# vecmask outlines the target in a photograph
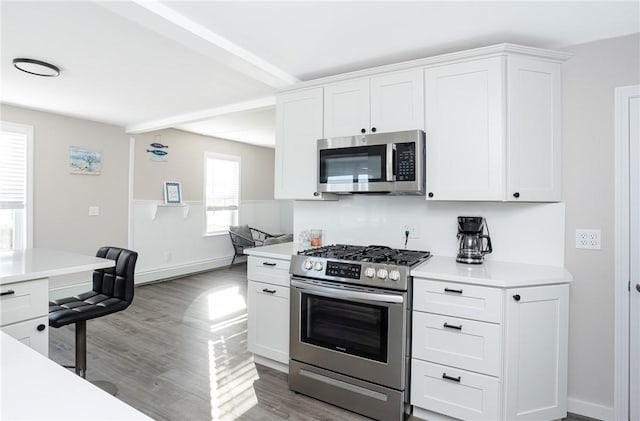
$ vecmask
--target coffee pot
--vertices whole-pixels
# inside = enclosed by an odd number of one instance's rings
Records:
[[[492,253],[492,246],[488,226],[484,217],[478,217],[458,216],[458,231],[457,235],[458,241],[458,252],[456,261],[460,263],[475,264],[482,264],[484,255]],[[486,235],[484,233],[486,227]]]

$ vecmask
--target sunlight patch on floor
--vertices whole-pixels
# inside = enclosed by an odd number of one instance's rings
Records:
[[[208,302],[209,320],[216,320],[240,311],[246,309],[246,303],[244,298],[242,295],[238,286],[231,287],[219,290],[209,293],[207,298]]]
[[[228,362],[227,351],[224,338],[208,341],[208,349],[211,407],[211,420],[234,420],[250,409],[258,403],[253,386],[254,381],[259,378],[251,355],[239,362],[235,361],[232,366]]]

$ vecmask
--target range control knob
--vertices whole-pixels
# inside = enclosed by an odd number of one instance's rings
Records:
[[[379,269],[377,272],[377,277],[381,279],[386,279],[388,274],[387,270],[385,269]]]
[[[314,267],[314,268],[316,271],[320,271],[323,269],[323,265],[322,262],[315,262]]]
[[[400,272],[397,270],[391,270],[389,273],[389,279],[397,282],[400,278]]]
[[[306,260],[304,263],[304,269],[307,270],[311,270],[313,266],[313,262],[310,260]]]
[[[365,275],[367,278],[371,278],[375,277],[376,273],[375,269],[371,267],[365,269]]]

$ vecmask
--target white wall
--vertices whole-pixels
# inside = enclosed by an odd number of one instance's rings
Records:
[[[428,202],[422,197],[393,196],[368,196],[356,195],[341,197],[339,201],[329,202],[297,201],[294,206],[294,232],[297,240],[300,231],[317,228],[323,229],[323,244],[341,243],[362,245],[377,244],[404,249],[404,225],[415,226],[420,239],[409,239],[407,248],[431,251],[434,255],[455,256],[457,252],[457,216],[485,216],[489,227],[494,251],[484,259],[561,266],[564,262],[564,207],[563,203],[541,204],[513,203],[444,202]]]
[[[601,419],[613,419],[614,333],[614,96],[614,87],[640,84],[640,35],[635,35],[594,42],[567,48],[574,56],[563,65],[563,105],[562,109],[563,163],[563,189],[566,208],[566,266],[576,279],[570,290],[569,367],[569,411]],[[601,228],[602,238],[602,250],[575,249],[575,232],[577,228]]]
[[[136,271],[136,283],[142,283],[197,271],[205,270],[228,265],[233,255],[233,251],[228,234],[204,236],[204,210],[202,201],[187,201],[185,207],[156,207],[162,201],[142,200],[135,200],[133,208],[133,249],[140,251]],[[241,224],[246,224],[273,234],[287,232],[286,227],[281,224],[281,209],[291,207],[291,203],[275,200],[253,200],[241,202],[239,212]],[[157,208],[154,220],[152,217]]]
[[[211,152],[241,156],[241,197],[239,213],[239,223],[248,225],[270,233],[292,233],[292,205],[290,201],[277,201],[273,199],[274,150],[177,130],[169,129],[135,136],[134,157],[132,220],[131,248],[139,252],[136,282],[141,283],[224,266],[231,262],[233,250],[228,234],[209,236],[204,235],[203,193],[204,189],[204,153]],[[162,185],[167,180],[182,182],[183,201],[188,205],[189,213],[185,216],[183,212],[186,208],[160,208],[154,220],[151,211],[163,200]],[[168,145],[166,162],[154,162],[147,150],[154,141]]]

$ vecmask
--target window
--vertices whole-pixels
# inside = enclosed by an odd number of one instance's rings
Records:
[[[217,154],[216,153],[205,153],[205,224],[206,234],[210,234],[227,233],[229,225],[238,225],[238,215],[240,191],[240,157],[234,156]]]
[[[2,122],[0,130],[0,250],[26,249],[31,246],[32,214],[31,210],[32,196],[32,161],[33,127],[14,123]]]

